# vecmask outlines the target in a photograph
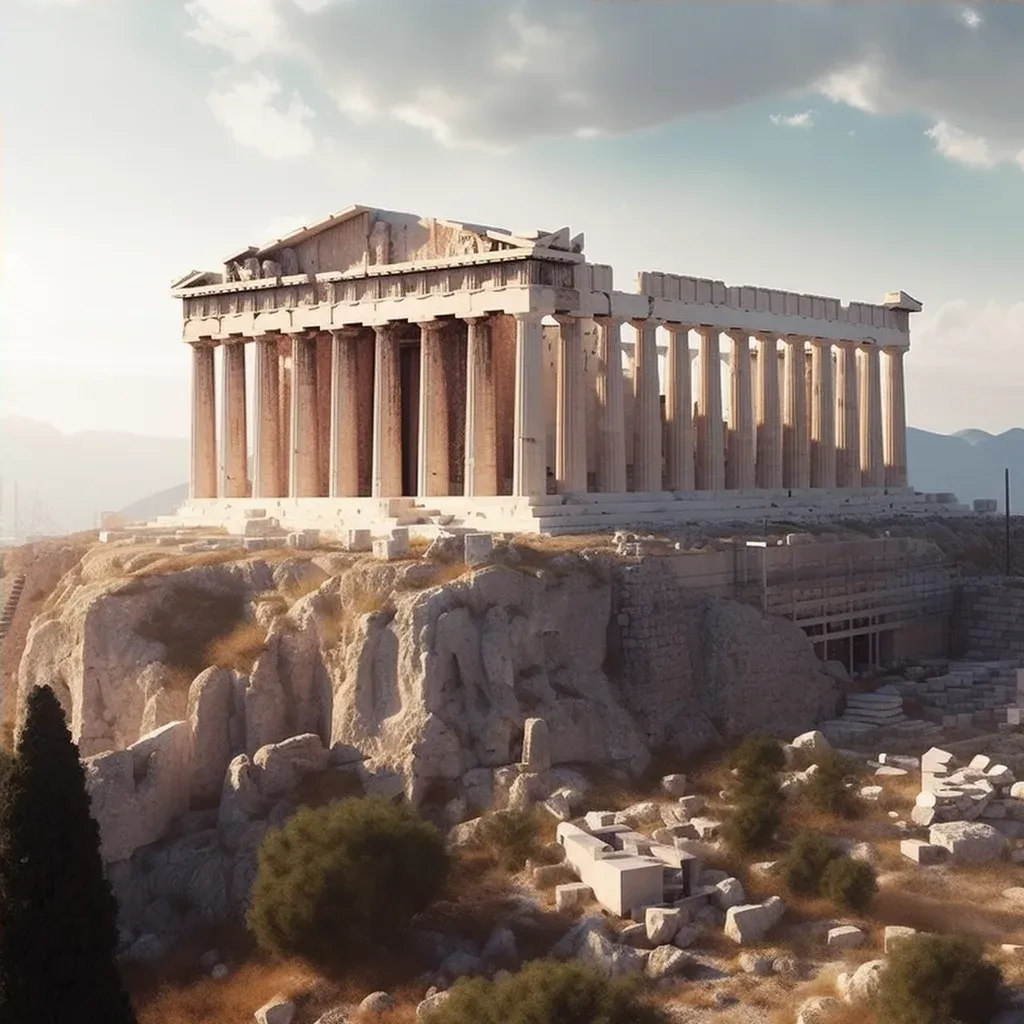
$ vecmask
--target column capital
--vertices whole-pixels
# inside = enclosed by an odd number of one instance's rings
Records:
[[[820,348],[830,349],[837,343],[830,339],[826,339],[817,337],[811,337],[807,339],[813,347]]]
[[[444,328],[446,324],[452,322],[451,319],[447,321],[436,317],[430,317],[425,319],[410,319],[410,323],[419,327],[421,331],[429,332],[438,331]]]
[[[647,327],[652,327],[657,328],[665,323],[663,318],[651,316],[643,317],[631,318],[629,322],[636,329],[641,330]]]
[[[545,315],[550,315],[543,312],[533,311],[526,311],[524,312],[517,312],[512,314],[517,322],[528,324],[533,323],[540,324]]]
[[[790,345],[803,345],[805,346],[810,339],[807,336],[789,333],[787,333],[780,336],[783,342]]]
[[[216,349],[220,343],[209,336],[205,336],[198,339],[185,342],[194,350]]]
[[[680,333],[687,333],[693,329],[693,325],[679,322],[669,322],[665,321],[663,325],[667,331],[674,335]]]
[[[398,327],[398,322],[392,321],[372,325],[372,328],[378,338],[387,340],[393,337]]]
[[[326,330],[332,338],[341,337],[343,338],[348,337],[350,338],[356,336],[361,329],[360,325],[341,325],[336,327],[331,327]]]
[[[713,325],[700,324],[695,326],[695,331],[703,337],[708,337],[712,335],[719,336],[723,333],[721,328]]]
[[[570,326],[580,322],[583,318],[575,315],[556,313],[551,315],[561,327],[564,326]]]
[[[241,333],[233,333],[221,339],[221,344],[228,346],[232,346],[246,343],[255,339],[251,336],[248,336]]]
[[[597,315],[592,318],[598,326],[607,329],[613,329],[621,326],[624,322],[624,318],[619,316],[607,315]]]
[[[749,331],[736,329],[730,329],[723,332],[734,342],[749,342],[751,335]]]
[[[490,319],[490,315],[478,313],[457,318],[460,319],[468,325],[475,325],[486,324]]]
[[[785,341],[785,336],[781,336],[778,332],[772,331],[757,331],[752,335],[758,342],[777,342],[782,337]]]

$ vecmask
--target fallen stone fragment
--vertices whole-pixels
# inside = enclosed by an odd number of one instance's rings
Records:
[[[645,924],[648,940],[657,947],[671,942],[681,926],[685,923],[684,913],[681,909],[656,907],[648,907],[645,912]]]
[[[682,774],[670,774],[663,777],[661,781],[661,788],[668,795],[676,797],[680,797],[685,795],[687,783],[687,777]]]
[[[296,1011],[295,1005],[289,1000],[278,997],[274,997],[254,1012],[254,1018],[257,1024],[292,1024]]]
[[[726,913],[726,919],[724,930],[726,936],[741,945],[760,941],[782,917],[785,911],[785,905],[779,896],[771,896],[763,904],[753,904],[731,907]]]
[[[654,980],[658,980],[679,975],[687,968],[692,961],[689,955],[673,945],[659,945],[648,955],[645,971],[648,977]]]
[[[834,997],[820,996],[814,996],[803,1002],[797,1010],[796,1024],[828,1024],[829,1021],[842,1006],[841,1002]]]
[[[932,865],[940,862],[947,852],[941,847],[930,844],[918,839],[905,839],[900,841],[900,851],[903,856],[921,865]]]
[[[986,863],[999,859],[1006,847],[1006,839],[993,826],[979,822],[955,821],[935,824],[931,826],[929,837],[931,844],[942,847],[949,851],[954,863],[977,864]]]
[[[884,930],[883,951],[888,954],[896,944],[919,933],[914,928],[903,926],[886,926]]]
[[[581,882],[558,884],[555,889],[555,902],[556,910],[561,911],[571,909],[585,903],[593,898],[592,888]]]
[[[866,962],[859,967],[851,974],[840,975],[837,981],[837,991],[841,999],[848,1004],[870,1002],[877,994],[886,965],[886,961],[880,959]]]
[[[865,934],[861,929],[851,925],[833,927],[828,931],[827,940],[827,946],[839,949],[854,948],[863,944],[866,938]]]

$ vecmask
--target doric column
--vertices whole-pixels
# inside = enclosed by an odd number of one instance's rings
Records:
[[[693,406],[689,344],[689,326],[671,323],[666,325],[669,336],[666,365],[667,487],[669,491],[692,491],[694,487]]]
[[[488,496],[497,494],[496,397],[490,321],[485,317],[467,318],[467,351],[465,436],[464,455],[464,491],[466,496]]]
[[[420,371],[417,492],[420,497],[447,496],[449,489],[447,396],[445,386],[441,334],[444,324],[437,320],[420,323]]]
[[[542,313],[516,313],[516,353],[512,496],[524,497],[546,494],[546,462],[545,421],[543,399],[543,366]]]
[[[215,391],[214,347],[210,342],[192,343],[191,434],[190,499],[217,498],[216,404]]]
[[[728,456],[726,466],[726,489],[749,490],[755,487],[753,399],[751,373],[752,369],[748,334],[742,332],[729,332],[732,345],[730,364],[730,381],[731,395],[728,438]]]
[[[265,336],[257,339],[255,347],[254,428],[254,450],[253,496],[258,497],[282,497],[279,365],[277,336]]]
[[[836,420],[837,486],[845,488],[861,487],[859,408],[857,377],[857,343],[839,342],[838,349],[836,391]]]
[[[221,405],[222,423],[222,467],[221,496],[231,498],[240,498],[249,496],[247,454],[245,348],[244,339],[240,336],[231,339],[222,346],[223,358],[222,371],[222,401]]]
[[[756,462],[756,486],[765,489],[778,489],[782,487],[783,471],[781,415],[777,337],[774,333],[760,333],[756,335],[757,351],[756,420],[757,453]]]
[[[904,488],[908,486],[906,422],[904,366],[903,361],[905,350],[901,348],[885,348],[884,372],[885,382],[883,407],[885,483],[887,487]]]
[[[607,316],[596,320],[599,331],[599,353],[596,385],[599,423],[598,490],[605,493],[622,493],[626,491],[626,475],[624,401],[624,380],[622,368],[621,321]]]
[[[810,486],[810,437],[807,399],[805,338],[788,336],[785,338],[784,359],[785,381],[783,427],[783,486],[787,488],[806,488]]]
[[[863,487],[880,488],[885,485],[885,468],[883,446],[880,360],[878,347],[874,344],[863,346],[860,351],[859,383],[861,440],[860,451],[862,482]]]
[[[399,497],[402,493],[402,451],[401,428],[402,407],[399,350],[399,343],[395,324],[375,325],[374,386],[371,485],[371,495],[375,498]]]
[[[586,466],[586,408],[584,402],[584,376],[581,321],[576,316],[557,316],[559,331],[557,358],[555,462],[555,479],[558,492],[564,494],[587,492]]]
[[[316,345],[315,334],[294,334],[293,341],[291,403],[291,432],[290,493],[292,497],[319,497],[317,392],[316,383]]]
[[[834,374],[832,356],[832,342],[821,339],[811,339],[812,381],[811,440],[811,486],[821,488],[836,488],[835,409]]]
[[[638,492],[657,492],[662,490],[662,469],[660,392],[658,371],[657,330],[660,320],[644,319],[631,322],[636,334],[634,353],[634,386],[633,491]]]
[[[330,330],[332,340],[329,487],[330,497],[356,497],[359,493],[358,389],[357,349],[359,329],[355,327]]]
[[[720,331],[715,327],[701,326],[698,330],[700,341],[698,358],[700,383],[697,401],[695,484],[697,490],[722,491],[725,486],[724,453],[724,426],[722,413]]]

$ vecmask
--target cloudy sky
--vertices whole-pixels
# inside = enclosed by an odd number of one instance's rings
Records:
[[[4,108],[0,385],[3,411],[49,421],[64,430],[119,429],[176,437],[187,432],[187,359],[169,281],[194,267],[217,268],[223,256],[354,203],[519,228],[583,230],[589,258],[614,265],[619,287],[630,287],[637,270],[660,270],[871,302],[900,287],[922,301],[907,367],[910,423],[946,433],[971,425],[999,432],[1024,421],[1024,6],[1007,3],[622,0],[1,0],[0,77]]]

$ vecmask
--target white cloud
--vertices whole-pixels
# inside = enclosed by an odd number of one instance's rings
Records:
[[[801,113],[789,115],[774,114],[770,115],[770,121],[777,126],[796,128],[812,128],[814,125],[815,111],[811,110],[807,110]]]
[[[940,121],[925,133],[929,137],[934,141],[936,151],[949,159],[972,167],[991,168],[999,162],[988,140],[978,136],[973,136],[953,125]]]
[[[222,90],[212,92],[208,98],[209,107],[237,142],[274,159],[290,159],[309,153],[315,148],[315,138],[308,123],[313,117],[313,111],[303,103],[298,94],[293,94],[286,107],[279,108],[278,104],[282,91],[280,82],[261,73],[254,73],[250,77],[237,80]]]
[[[955,126],[956,137],[932,136],[940,152],[958,160],[965,152],[977,167],[1013,161],[1024,149],[1024,60],[1024,8],[1011,4],[989,5],[984,18],[964,4],[850,4],[835,0],[789,0],[749,5],[739,22],[730,4],[596,3],[592,0],[515,0],[507,4],[459,0],[189,0],[194,37],[242,62],[288,55],[305,73],[311,73],[345,116],[413,124],[445,145],[502,149],[538,137],[630,132],[764,98],[816,94],[873,115],[917,114],[932,125]],[[729,74],[722,74],[719,54],[730,51]],[[979,155],[986,147],[992,163],[983,163]]]

